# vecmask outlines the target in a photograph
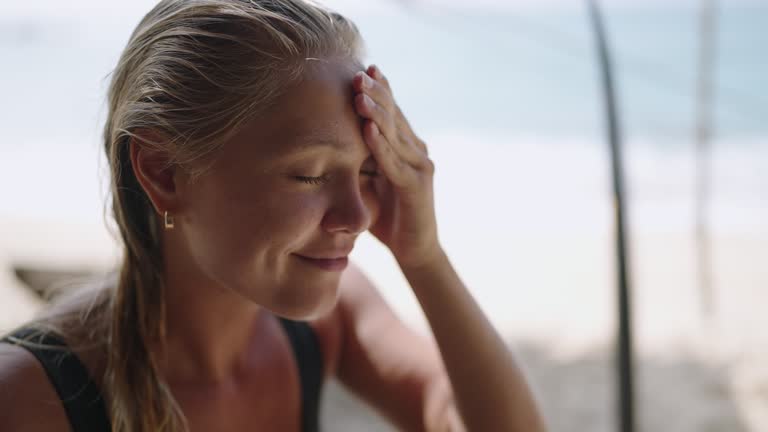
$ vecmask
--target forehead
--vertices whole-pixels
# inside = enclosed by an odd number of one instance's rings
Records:
[[[279,156],[330,148],[347,152],[367,151],[361,132],[362,119],[356,113],[353,105],[354,93],[352,87],[352,81],[356,68],[348,63],[326,62],[317,62],[312,63],[301,81],[290,87],[270,110],[247,124],[235,139],[239,141],[261,156]]]

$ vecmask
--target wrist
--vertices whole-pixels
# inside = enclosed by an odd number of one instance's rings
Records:
[[[440,245],[438,245],[426,252],[422,253],[408,259],[400,259],[396,257],[398,264],[406,276],[411,273],[416,272],[420,273],[436,271],[443,267],[448,261],[447,255]]]

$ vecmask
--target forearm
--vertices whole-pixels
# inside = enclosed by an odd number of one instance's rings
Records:
[[[454,270],[446,255],[442,252],[428,264],[415,269],[400,265],[424,312],[433,332],[452,387],[457,407],[466,426],[469,431],[497,431],[524,432],[545,431],[544,425],[536,407],[533,397],[511,353],[485,316]]]

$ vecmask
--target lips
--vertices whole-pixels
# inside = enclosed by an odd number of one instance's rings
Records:
[[[294,253],[295,256],[305,263],[311,264],[316,267],[330,271],[342,271],[348,266],[348,255],[353,251],[354,243],[346,245],[338,244],[334,247],[330,247],[319,249],[308,250]]]

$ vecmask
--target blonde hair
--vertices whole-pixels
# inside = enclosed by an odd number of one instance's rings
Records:
[[[101,340],[107,359],[101,388],[108,396],[112,428],[115,432],[142,431],[178,431],[187,429],[184,416],[159,371],[156,353],[163,343],[164,311],[163,259],[159,221],[151,203],[135,177],[130,158],[130,142],[165,151],[173,164],[199,174],[203,162],[244,123],[270,107],[287,87],[301,78],[310,58],[346,60],[361,66],[362,40],[354,24],[340,15],[304,0],[163,0],[144,17],[133,33],[113,73],[108,95],[108,113],[103,138],[111,173],[112,208],[124,246],[123,261],[114,285],[96,292],[97,303],[88,309],[66,308],[78,314],[76,327],[89,329],[89,340]],[[150,141],[140,139],[140,131],[151,131],[163,139]],[[61,323],[66,313],[48,313]],[[59,324],[58,329],[67,338],[69,332]]]

